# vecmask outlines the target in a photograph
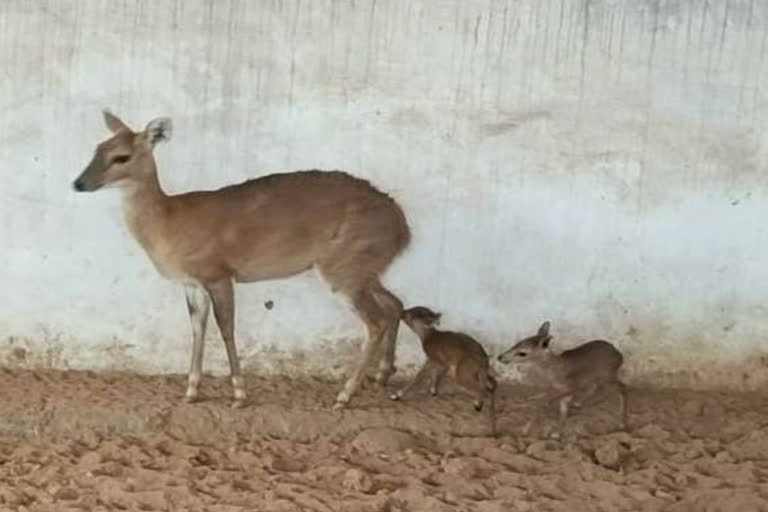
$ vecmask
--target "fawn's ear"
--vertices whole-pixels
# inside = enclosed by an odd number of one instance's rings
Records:
[[[440,312],[436,312],[434,316],[434,323],[439,325],[442,314]]]
[[[171,139],[173,127],[171,119],[167,117],[162,117],[151,120],[145,129],[145,135],[147,140],[153,148],[158,142],[166,142]]]
[[[106,126],[111,132],[116,133],[122,130],[126,130],[130,131],[127,125],[115,115],[107,109],[103,109],[102,112],[104,120]]]
[[[545,337],[540,339],[539,342],[539,346],[543,349],[547,349],[549,346],[552,337],[548,335]]]
[[[549,321],[545,321],[540,327],[538,331],[538,336],[544,337],[549,335],[550,322]]]

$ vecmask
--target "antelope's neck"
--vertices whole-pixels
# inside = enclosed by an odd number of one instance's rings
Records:
[[[163,191],[158,180],[156,170],[152,161],[152,171],[144,181],[127,186],[123,191],[122,203],[124,218],[132,234],[141,245],[151,256],[164,237],[169,209],[169,198]]]

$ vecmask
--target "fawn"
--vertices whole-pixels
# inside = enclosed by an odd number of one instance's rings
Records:
[[[475,396],[474,407],[477,412],[482,411],[486,397],[489,401],[488,414],[491,435],[496,436],[495,402],[496,380],[491,374],[488,355],[480,344],[470,336],[458,332],[438,330],[435,326],[442,315],[422,306],[416,306],[403,311],[402,319],[415,333],[420,338],[427,360],[414,378],[401,389],[389,396],[393,400],[399,400],[418,383],[428,376],[431,378],[430,391],[433,396],[437,395],[440,380],[449,370],[458,384]]]
[[[627,399],[626,386],[618,377],[618,372],[623,363],[624,358],[620,351],[609,342],[602,340],[593,340],[556,355],[550,351],[550,342],[553,337],[549,334],[550,322],[546,320],[535,335],[522,339],[511,348],[498,356],[498,361],[504,364],[515,363],[527,370],[531,370],[559,392],[551,401],[559,400],[559,429],[561,433],[571,405],[577,394],[582,394],[582,401],[588,398],[604,387],[613,387],[619,391],[619,411],[622,428],[627,429]]]

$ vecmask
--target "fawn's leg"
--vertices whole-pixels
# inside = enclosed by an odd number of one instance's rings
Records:
[[[441,380],[447,371],[447,367],[435,366],[433,370],[431,375],[430,392],[432,396],[438,396],[438,391],[439,385]]]
[[[416,385],[422,381],[433,369],[433,365],[431,362],[427,361],[418,372],[414,378],[407,384],[402,388],[389,396],[393,400],[399,400],[407,393]]]
[[[593,397],[598,390],[603,386],[599,383],[593,383],[588,386],[582,394],[580,398],[573,401],[572,406],[575,408],[583,407],[591,397]]]
[[[618,388],[619,396],[619,411],[622,429],[628,430],[628,414],[627,409],[628,403],[627,390],[626,386],[623,382],[616,380],[616,387]]]
[[[570,394],[565,396],[560,400],[559,409],[558,438],[562,435],[566,419],[568,415],[569,407],[574,395]]]

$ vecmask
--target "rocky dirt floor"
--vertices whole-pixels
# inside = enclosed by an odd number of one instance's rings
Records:
[[[247,376],[251,403],[243,410],[230,409],[228,379],[207,377],[201,387],[203,402],[183,405],[184,377],[0,369],[0,511],[128,510],[133,511],[483,511],[600,511],[741,512],[768,511],[768,395],[712,393],[671,390],[630,389],[630,433],[616,433],[615,396],[575,412],[562,440],[548,439],[556,420],[555,410],[530,399],[535,391],[505,383],[499,397],[499,438],[487,439],[485,417],[474,412],[469,399],[448,384],[437,399],[420,390],[403,403],[390,402],[386,392],[369,385],[349,410],[337,414],[329,409],[340,383],[320,380]]]

